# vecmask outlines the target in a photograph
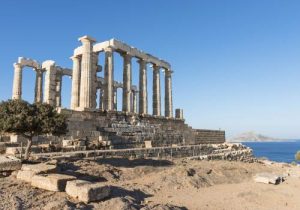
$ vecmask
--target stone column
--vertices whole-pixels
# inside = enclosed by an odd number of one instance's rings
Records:
[[[35,90],[35,100],[33,100],[37,103],[42,103],[43,101],[43,94],[42,90],[43,80],[43,71],[40,69],[35,69],[36,73]]]
[[[44,62],[43,61],[42,68],[46,70],[45,77],[44,96],[44,102],[49,104],[53,106],[55,106],[56,102],[56,82],[57,72],[54,61],[49,60]]]
[[[160,67],[154,64],[153,67],[153,115],[158,116],[162,115],[161,114],[161,99],[160,76]]]
[[[72,56],[71,58],[73,62],[72,78],[72,82],[71,99],[71,109],[73,109],[73,110],[79,107],[80,105],[79,99],[80,97],[80,84],[81,66],[81,58],[78,56]]]
[[[104,92],[102,88],[100,88],[99,91],[100,91],[99,98],[99,108],[100,110],[104,110],[104,105],[103,101],[104,97],[103,96]]]
[[[22,99],[22,65],[18,63],[14,63],[14,73],[13,88],[12,99],[16,99],[18,100]]]
[[[92,62],[93,58],[93,44],[95,41],[94,39],[88,36],[85,36],[78,39],[82,42],[82,50],[81,71],[80,92],[80,108],[81,110],[94,108],[95,103],[93,100],[93,95],[92,97],[95,78],[94,78]]]
[[[104,109],[110,111],[114,109],[113,104],[114,106],[113,102],[114,96],[113,98],[114,92],[113,94],[114,78],[114,68],[113,49],[111,48],[106,48],[105,51],[105,61],[104,80]]]
[[[57,75],[56,86],[56,105],[57,107],[61,107],[61,95],[62,79],[62,75]]]
[[[122,111],[129,112],[131,112],[131,94],[132,74],[132,69],[131,60],[132,56],[130,54],[126,53],[122,55],[124,59],[123,70],[123,96]]]
[[[114,111],[117,111],[117,88],[114,88],[114,92],[113,101],[114,107]]]
[[[172,82],[171,75],[173,72],[171,70],[167,69],[165,71],[165,117],[173,117],[173,113],[172,96]]]
[[[137,91],[133,91],[132,98],[132,111],[135,113],[137,113]]]
[[[147,102],[148,104],[147,97],[147,66],[146,66],[147,64],[145,60],[141,59],[137,62],[140,64],[139,81],[139,113],[142,114],[147,114]]]
[[[91,99],[93,103],[93,108],[96,108],[97,106],[96,97],[97,99],[97,92],[98,84],[97,77],[97,73],[99,70],[98,59],[99,61],[99,53],[93,53],[93,62],[92,66],[93,65],[92,69],[93,69],[92,77],[94,81],[93,80],[93,85],[92,90]]]

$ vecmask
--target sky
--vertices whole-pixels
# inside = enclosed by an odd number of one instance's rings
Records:
[[[195,128],[216,129],[225,130],[228,137],[246,131],[254,131],[267,135],[282,138],[300,138],[300,1],[294,0],[180,0],[112,0],[108,1],[92,0],[51,0],[46,1],[28,0],[5,0],[0,2],[0,100],[6,100],[12,97],[13,65],[19,56],[32,58],[38,61],[53,60],[60,66],[72,68],[72,61],[68,58],[73,55],[73,50],[80,45],[78,38],[84,35],[90,35],[100,42],[113,38],[120,40],[169,62],[173,71],[173,100],[174,108],[183,108],[186,122]],[[31,68],[25,68],[23,72],[23,99],[33,102],[35,74]],[[71,80],[66,77],[63,81],[62,104],[66,107],[70,106]],[[115,53],[115,79],[122,82],[122,58]],[[151,87],[152,70],[148,67],[148,81],[149,109],[152,101]],[[133,61],[133,84],[138,86],[138,64]],[[121,92],[118,92],[119,110],[121,106]],[[100,54],[100,64],[103,65],[104,56]]]

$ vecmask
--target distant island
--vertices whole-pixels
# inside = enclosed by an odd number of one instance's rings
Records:
[[[250,132],[245,132],[237,135],[233,137],[228,139],[227,141],[230,142],[259,142],[276,141],[281,141],[282,139],[271,137],[260,134],[255,133],[254,131],[248,131]]]

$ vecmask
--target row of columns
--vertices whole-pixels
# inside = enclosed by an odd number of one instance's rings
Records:
[[[138,91],[134,90],[132,90],[130,91],[131,97],[129,103],[130,109],[132,112],[137,113],[137,97]],[[105,110],[104,107],[104,90],[103,88],[99,88],[99,109],[101,110]],[[116,111],[117,111],[117,87],[114,87],[114,91],[113,99],[114,97],[113,104],[113,110]],[[124,93],[124,87],[123,89],[123,95]],[[123,100],[124,102],[124,99]]]
[[[93,44],[95,40],[87,36],[78,39],[82,42],[82,55],[70,57],[73,61],[72,84],[71,105],[71,109],[78,109],[83,110],[96,108],[96,99],[95,97],[97,89],[96,85],[97,81],[97,68],[98,55],[93,52]],[[137,92],[139,95],[139,108],[138,112],[141,114],[148,114],[147,71],[147,61],[142,59],[138,59],[139,67],[139,91],[132,91],[132,56],[128,53],[121,53],[124,60],[123,71],[123,97],[122,110],[126,112],[132,112],[137,113]],[[57,73],[54,64],[49,65],[44,69],[35,69],[36,73],[35,90],[35,102],[43,102],[43,74],[46,69],[46,74],[44,102],[57,106],[61,106],[61,97],[62,75]],[[103,110],[116,110],[116,91],[114,85],[114,52],[113,48],[109,47],[104,50],[105,54],[104,83],[102,86],[100,97],[100,108]],[[160,71],[161,67],[153,63],[153,115],[157,116],[161,116],[161,100]],[[171,77],[172,71],[165,68],[165,117],[173,117],[172,96],[172,81]],[[23,66],[19,63],[14,63],[13,99],[22,99],[22,70]]]
[[[22,78],[23,68],[22,64],[18,63],[15,63],[14,66],[14,71],[13,88],[12,99],[16,99],[18,100],[22,99]],[[43,100],[43,92],[42,88],[43,84],[43,72],[45,72],[41,69],[34,69],[36,73],[35,87],[35,91],[34,102],[42,102]]]
[[[83,110],[88,109],[96,109],[93,96],[92,98],[93,90],[93,83],[96,79],[92,66],[93,62],[93,44],[95,41],[92,37],[84,36],[79,39],[82,43],[82,55],[72,57],[73,63],[72,95],[71,104],[71,108]],[[114,55],[113,57],[114,49],[111,47],[107,47],[104,51],[105,56],[104,77],[103,91],[100,95],[100,107],[109,111],[116,109],[115,101],[116,99],[114,87]],[[136,94],[133,95],[131,88],[132,86],[132,56],[127,52],[121,54],[124,60],[123,67],[123,93],[122,110],[126,112],[137,112]],[[143,59],[138,59],[139,67],[139,114],[148,114],[147,72],[147,61]],[[153,115],[161,116],[161,98],[160,75],[160,66],[153,64]],[[172,71],[169,69],[165,69],[165,117],[173,117],[172,96],[172,81],[171,77]]]

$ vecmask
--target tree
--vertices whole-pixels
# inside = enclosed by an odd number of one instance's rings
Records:
[[[34,136],[43,135],[49,134],[59,136],[65,134],[67,131],[66,117],[55,110],[55,108],[47,104],[41,103],[29,104],[28,102],[20,100],[9,100],[0,103],[0,132],[11,133],[23,136],[27,139],[27,144],[25,152],[25,160],[29,159],[29,156],[32,144],[32,140]]]

